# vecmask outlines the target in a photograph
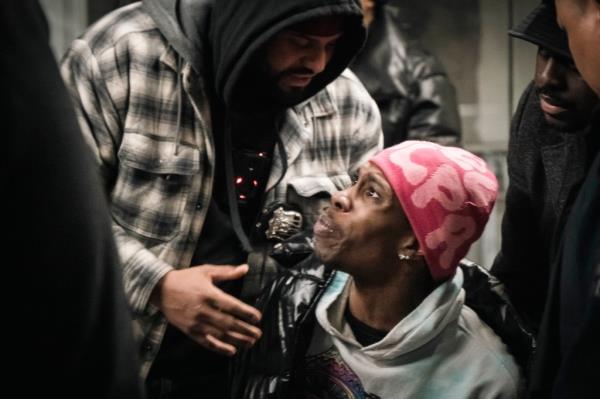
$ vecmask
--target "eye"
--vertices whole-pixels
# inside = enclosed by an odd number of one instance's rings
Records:
[[[353,186],[357,184],[359,179],[358,176],[359,175],[355,173],[350,175],[351,181],[351,185]]]
[[[365,191],[365,195],[368,197],[379,200],[381,197],[376,190],[375,191],[372,187],[368,187]]]
[[[331,51],[336,47],[337,43],[338,42],[330,42],[332,43],[328,43],[325,47],[325,48],[327,51]]]
[[[293,35],[295,36],[291,36],[291,41],[293,45],[299,48],[305,48],[309,47],[310,43],[310,41],[306,38],[299,36]]]

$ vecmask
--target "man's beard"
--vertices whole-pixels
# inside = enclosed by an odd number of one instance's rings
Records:
[[[280,87],[280,83],[287,75],[298,74],[312,74],[311,70],[304,68],[294,68],[296,69],[291,69],[275,74],[270,71],[267,72],[270,77],[268,85],[268,89],[273,100],[287,107],[295,105],[305,100],[307,88],[309,87],[310,83],[303,87],[297,87],[291,86],[284,90]]]
[[[277,73],[271,70],[264,59],[259,53],[253,62],[249,63],[241,78],[240,78],[233,97],[236,99],[235,106],[239,111],[259,112],[259,113],[285,109],[298,104],[306,99],[307,95],[307,90],[311,83],[304,87],[290,87],[284,90],[280,87],[280,82],[287,74],[302,73],[312,73],[312,71],[302,68],[296,68]]]

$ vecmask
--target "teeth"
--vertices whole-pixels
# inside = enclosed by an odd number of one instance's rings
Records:
[[[326,229],[328,233],[333,233],[334,231],[334,230],[330,224],[330,223],[327,217],[321,216],[319,219],[319,223]]]

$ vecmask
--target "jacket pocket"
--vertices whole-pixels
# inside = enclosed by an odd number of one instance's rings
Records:
[[[180,143],[177,154],[175,154],[175,143],[162,141],[136,133],[129,133],[124,135],[118,155],[120,165],[117,179],[111,197],[112,216],[118,224],[140,236],[154,240],[166,241],[172,238],[178,233],[193,178],[200,173],[200,154],[198,149]]]
[[[330,176],[305,176],[292,178],[288,183],[288,188],[286,196],[286,202],[299,206],[302,212],[305,222],[304,221],[305,228],[312,228],[323,208],[329,206],[331,195],[336,192],[344,189],[351,184],[351,177],[347,174],[341,174]]]

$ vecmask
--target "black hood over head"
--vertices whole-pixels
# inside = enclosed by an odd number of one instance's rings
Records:
[[[336,15],[345,16],[344,35],[338,40],[333,57],[324,71],[313,79],[298,102],[304,101],[318,92],[337,77],[347,67],[363,45],[367,33],[362,24],[362,12],[359,0],[144,0],[144,4],[171,46],[199,72],[206,72],[205,67],[210,67],[216,95],[220,98],[227,108],[243,110],[252,97],[251,92],[240,101],[239,86],[244,77],[244,73],[251,65],[259,51],[277,33],[298,23],[318,17]]]
[[[189,62],[196,72],[201,73],[205,72],[207,58],[209,54],[207,40],[213,4],[215,0],[143,0],[143,5],[157,25],[162,35],[166,38],[168,42],[182,58]]]
[[[250,65],[258,51],[277,33],[298,23],[318,17],[337,15],[346,16],[344,34],[337,43],[333,57],[323,72],[315,77],[304,92],[303,98],[298,98],[298,103],[314,95],[335,79],[350,63],[364,43],[366,32],[362,24],[362,11],[359,0],[219,0],[215,2],[210,32],[210,40],[212,47],[213,63],[216,92],[228,107],[235,108],[243,107],[248,104],[239,104],[237,87],[244,77],[244,72]]]

